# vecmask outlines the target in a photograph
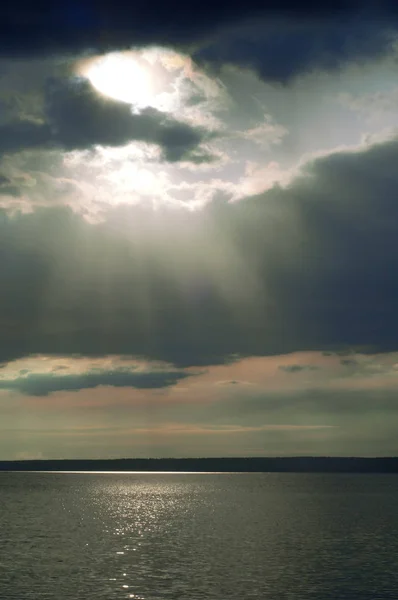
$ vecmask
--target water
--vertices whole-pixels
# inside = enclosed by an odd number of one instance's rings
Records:
[[[192,600],[251,600],[398,600],[398,477],[391,475],[241,474],[74,474],[0,473],[0,599],[5,600],[177,599]]]

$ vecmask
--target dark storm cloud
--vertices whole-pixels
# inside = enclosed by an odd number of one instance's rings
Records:
[[[318,15],[324,16],[354,14],[369,7],[375,7],[375,3],[370,1],[359,4],[354,0],[329,1],[317,4],[306,2],[297,3],[292,0],[250,0],[244,3],[233,3],[221,0],[208,7],[198,0],[187,3],[182,0],[170,2],[154,0],[150,3],[138,0],[133,6],[121,0],[89,0],[55,3],[51,0],[43,0],[32,4],[26,0],[9,4],[0,11],[0,35],[2,51],[26,53],[52,51],[81,50],[99,45],[165,43],[180,43],[199,38],[227,23],[239,21],[263,14],[267,16],[281,15],[297,18]],[[381,1],[377,3],[377,12],[394,13],[394,3]]]
[[[316,70],[333,71],[351,62],[363,63],[383,56],[392,50],[392,27],[375,22],[373,18],[369,20],[361,21],[356,18],[344,20],[334,18],[328,19],[303,21],[297,20],[272,22],[265,20],[244,26],[240,25],[225,31],[202,45],[192,56],[200,65],[206,65],[214,71],[226,64],[252,69],[263,79],[283,83],[287,83],[296,76]]]
[[[179,122],[154,109],[145,109],[141,114],[135,115],[128,104],[107,99],[98,94],[86,80],[73,79],[65,82],[56,80],[49,83],[47,98],[47,115],[54,128],[57,141],[68,149],[85,148],[93,145],[120,146],[132,140],[137,140],[157,144],[164,150],[165,158],[171,162],[177,161],[185,157],[200,144],[205,135],[205,131]]]
[[[0,296],[1,356],[2,361],[33,353],[46,353],[94,355],[113,354],[141,355],[181,365],[196,365],[222,362],[234,355],[278,354],[292,351],[360,347],[375,351],[397,350],[398,331],[398,205],[396,201],[398,141],[394,139],[359,152],[343,152],[316,159],[306,165],[304,173],[285,189],[277,187],[263,194],[232,204],[217,200],[198,212],[159,210],[155,212],[142,206],[110,210],[107,222],[94,226],[66,210],[44,210],[11,218],[4,214],[0,222],[0,269],[2,292]]]
[[[0,154],[9,153],[39,147],[48,146],[52,140],[52,136],[50,126],[25,119],[23,120],[15,120],[9,123],[0,126]]]
[[[43,148],[60,147],[67,150],[90,148],[95,145],[112,146],[121,146],[133,140],[146,142],[155,144],[162,148],[165,160],[172,162],[191,159],[189,154],[193,153],[193,162],[197,162],[196,152],[198,145],[210,135],[202,128],[194,128],[168,117],[154,109],[146,109],[140,114],[132,114],[131,108],[128,104],[104,98],[94,90],[90,84],[84,79],[73,78],[65,80],[51,79],[47,84],[45,113],[46,123],[43,124],[28,120],[16,120],[0,126],[0,153],[9,153],[32,148]]]
[[[25,2],[13,4],[0,11],[0,55],[25,55],[100,51],[153,44],[171,46],[191,52],[197,59],[215,67],[227,63],[253,68],[263,77],[278,81],[287,81],[295,75],[317,68],[333,69],[345,62],[377,57],[388,51],[390,46],[386,31],[396,30],[398,19],[397,4],[390,1],[349,1],[313,3],[307,1],[298,3],[291,0],[252,0],[242,3],[233,3],[222,0],[206,7],[200,2],[166,2],[159,0],[150,3],[139,1],[132,5],[121,0],[111,0],[58,3],[45,0],[39,4]]]
[[[13,390],[31,396],[43,396],[58,391],[77,391],[83,389],[95,388],[99,386],[130,387],[141,389],[149,389],[164,388],[173,385],[189,375],[179,371],[143,372],[137,372],[133,370],[123,369],[125,370],[107,371],[98,370],[79,374],[60,375],[48,374],[30,374],[14,379],[0,379],[0,389]]]

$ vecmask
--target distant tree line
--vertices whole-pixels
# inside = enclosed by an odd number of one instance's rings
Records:
[[[256,457],[254,458],[191,458],[105,459],[83,460],[34,460],[0,461],[0,471],[111,471],[159,471],[163,472],[170,471],[182,472],[186,471],[197,472],[286,472],[309,473],[398,473],[398,458],[394,457],[369,458],[357,457]]]

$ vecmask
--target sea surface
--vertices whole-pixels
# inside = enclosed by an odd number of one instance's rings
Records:
[[[398,600],[398,475],[251,474],[41,473],[0,473],[0,599],[7,600],[183,599],[188,600]]]

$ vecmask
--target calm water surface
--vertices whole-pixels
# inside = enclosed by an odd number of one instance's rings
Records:
[[[215,474],[72,474],[0,473],[0,599],[5,600],[167,599],[206,600],[264,599],[283,600],[398,600],[398,477],[393,475]]]

